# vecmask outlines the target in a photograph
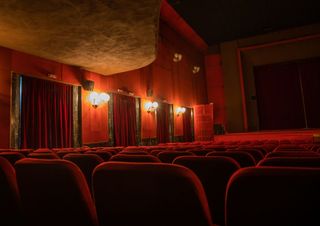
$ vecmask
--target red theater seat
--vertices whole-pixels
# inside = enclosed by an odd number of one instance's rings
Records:
[[[249,153],[255,160],[256,163],[263,159],[264,157],[264,156],[263,152],[257,149],[244,148],[240,148],[238,149],[232,149],[232,151],[240,151]]]
[[[65,155],[75,153],[79,153],[79,152],[68,150],[66,151],[57,151],[56,154],[61,158],[63,158]]]
[[[111,157],[110,161],[114,161],[129,162],[161,162],[158,158],[152,155],[130,155],[118,154]]]
[[[13,165],[15,164],[15,162],[21,159],[25,158],[25,157],[22,153],[10,151],[11,152],[0,152],[0,157],[2,157],[6,159]]]
[[[110,151],[106,151],[100,150],[102,151],[88,151],[84,153],[89,154],[93,154],[97,155],[103,159],[105,161],[109,161],[109,160],[112,156],[113,155]]]
[[[86,180],[90,189],[92,188],[92,174],[95,167],[104,161],[102,158],[97,155],[93,154],[68,154],[64,156],[63,159],[70,161],[74,163],[79,167],[86,178]]]
[[[187,152],[190,152],[194,154],[195,155],[200,156],[204,156],[209,153],[213,151],[211,150],[190,150]]]
[[[158,152],[157,156],[160,160],[161,162],[166,163],[172,163],[175,158],[181,156],[193,156],[194,154],[190,152],[182,151],[163,151],[159,153]]]
[[[20,191],[23,209],[26,214],[28,225],[39,226],[72,226],[98,226],[97,218],[93,201],[84,176],[78,167],[74,163],[64,160],[56,160],[34,159],[26,158],[15,163],[18,184]]]
[[[23,225],[22,222],[23,222],[22,218],[21,205],[19,193],[17,184],[15,171],[13,167],[10,162],[6,159],[0,156],[0,219],[1,225],[10,225],[14,226]]]
[[[210,214],[204,190],[201,183],[195,174],[190,170],[184,167],[172,164],[154,163],[133,163],[107,162],[99,165],[95,170],[93,176],[93,184],[95,201],[101,226],[179,226],[211,226]]]
[[[226,226],[303,226],[316,226],[320,225],[319,210],[320,196],[319,192],[320,188],[320,168],[272,167],[252,167],[239,170],[232,177],[229,182],[227,190],[226,207]]]
[[[124,150],[120,152],[117,154],[130,155],[148,155],[148,152],[144,151],[134,150]]]
[[[229,157],[210,157],[188,156],[183,156],[175,159],[173,163],[176,164],[182,165],[192,170],[199,178],[202,183],[206,193],[209,205],[211,212],[212,221],[217,224],[223,226],[225,217],[225,197],[226,189],[229,179],[235,171],[241,168],[238,163],[233,159]]]
[[[28,156],[28,158],[46,159],[59,159],[59,156],[58,155],[54,153],[44,152],[32,152],[34,153],[30,153]]]
[[[320,167],[320,156],[318,157],[272,157],[264,159],[263,160],[259,162],[258,166],[281,166],[285,167],[289,166],[294,167]]]
[[[278,152],[274,152],[268,153],[265,157],[265,158],[276,157],[318,157],[319,155],[319,154],[314,152],[308,151],[276,151]]]
[[[233,159],[239,163],[240,167],[245,167],[254,166],[256,163],[254,158],[250,154],[246,152],[236,151],[226,151],[224,152],[218,151],[214,152],[211,152],[206,155],[207,156],[224,156],[233,158]]]

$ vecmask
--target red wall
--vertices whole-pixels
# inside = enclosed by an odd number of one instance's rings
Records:
[[[168,26],[165,22],[161,22],[157,57],[154,63],[146,67],[129,72],[108,76],[103,76],[95,73],[82,70],[78,68],[5,48],[0,47],[0,137],[0,148],[5,148],[9,147],[10,123],[10,99],[11,77],[10,71],[42,78],[46,78],[48,74],[54,74],[58,77],[55,80],[79,86],[82,79],[83,78],[95,81],[95,91],[115,92],[120,88],[126,88],[134,93],[134,95],[144,99],[161,101],[165,100],[177,106],[191,106],[207,102],[204,67],[204,58],[200,50],[195,49],[190,43]],[[106,104],[95,109],[91,107],[87,100],[88,92],[82,90],[82,135],[83,143],[89,143],[104,142],[108,140],[108,113]],[[144,110],[142,105],[142,138],[156,137],[156,121],[154,116],[150,117]],[[175,63],[172,59],[175,52],[181,53],[183,56],[182,61]],[[175,123],[175,127],[176,135],[181,135],[182,123]],[[199,74],[192,74],[192,67],[195,65],[201,67]],[[148,88],[153,91],[153,97],[147,97],[146,93]]]
[[[211,55],[207,55],[205,58],[206,72],[207,88],[208,102],[213,103],[214,105],[214,113],[215,123],[218,124],[225,124],[225,104],[224,89],[223,76],[221,60],[221,56],[218,54],[215,54]]]

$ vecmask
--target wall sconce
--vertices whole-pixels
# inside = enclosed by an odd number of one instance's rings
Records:
[[[158,104],[157,102],[153,102],[150,101],[146,102],[144,106],[147,112],[149,113],[154,111],[158,108]]]
[[[89,97],[89,99],[88,97],[90,104],[91,102],[92,107],[96,108],[101,104],[105,103],[109,101],[110,97],[108,94],[103,92],[99,94],[97,92],[93,91],[94,92],[90,92]]]
[[[200,71],[200,67],[196,66],[194,66],[192,71],[194,75],[195,74],[198,73]]]
[[[178,62],[182,60],[182,54],[176,53],[174,53],[173,61],[176,62]]]
[[[187,108],[182,107],[178,107],[176,110],[177,117],[178,116],[181,114],[185,113],[186,109]]]

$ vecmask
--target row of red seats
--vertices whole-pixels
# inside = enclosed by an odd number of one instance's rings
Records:
[[[99,164],[95,169],[93,175],[93,191],[94,203],[83,175],[76,165],[68,161],[62,160],[24,159],[17,162],[15,166],[17,174],[17,184],[15,180],[14,170],[7,160],[0,158],[1,172],[1,194],[4,198],[1,214],[7,213],[0,218],[10,221],[21,220],[18,187],[20,191],[24,220],[31,225],[98,225],[98,221],[102,225],[212,225],[212,221],[224,225],[224,207],[226,211],[226,225],[319,225],[319,219],[316,214],[319,201],[319,180],[320,168],[254,167],[245,168],[239,170],[240,166],[233,160],[227,157],[203,157],[187,156],[177,158],[173,164],[157,163],[127,163],[108,162]],[[2,188],[9,183],[6,191]]]

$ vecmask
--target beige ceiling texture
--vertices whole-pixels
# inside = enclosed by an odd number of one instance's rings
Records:
[[[62,63],[78,66],[87,70],[106,75],[132,70],[148,65],[155,59],[160,5],[161,0],[0,0],[0,45]]]

